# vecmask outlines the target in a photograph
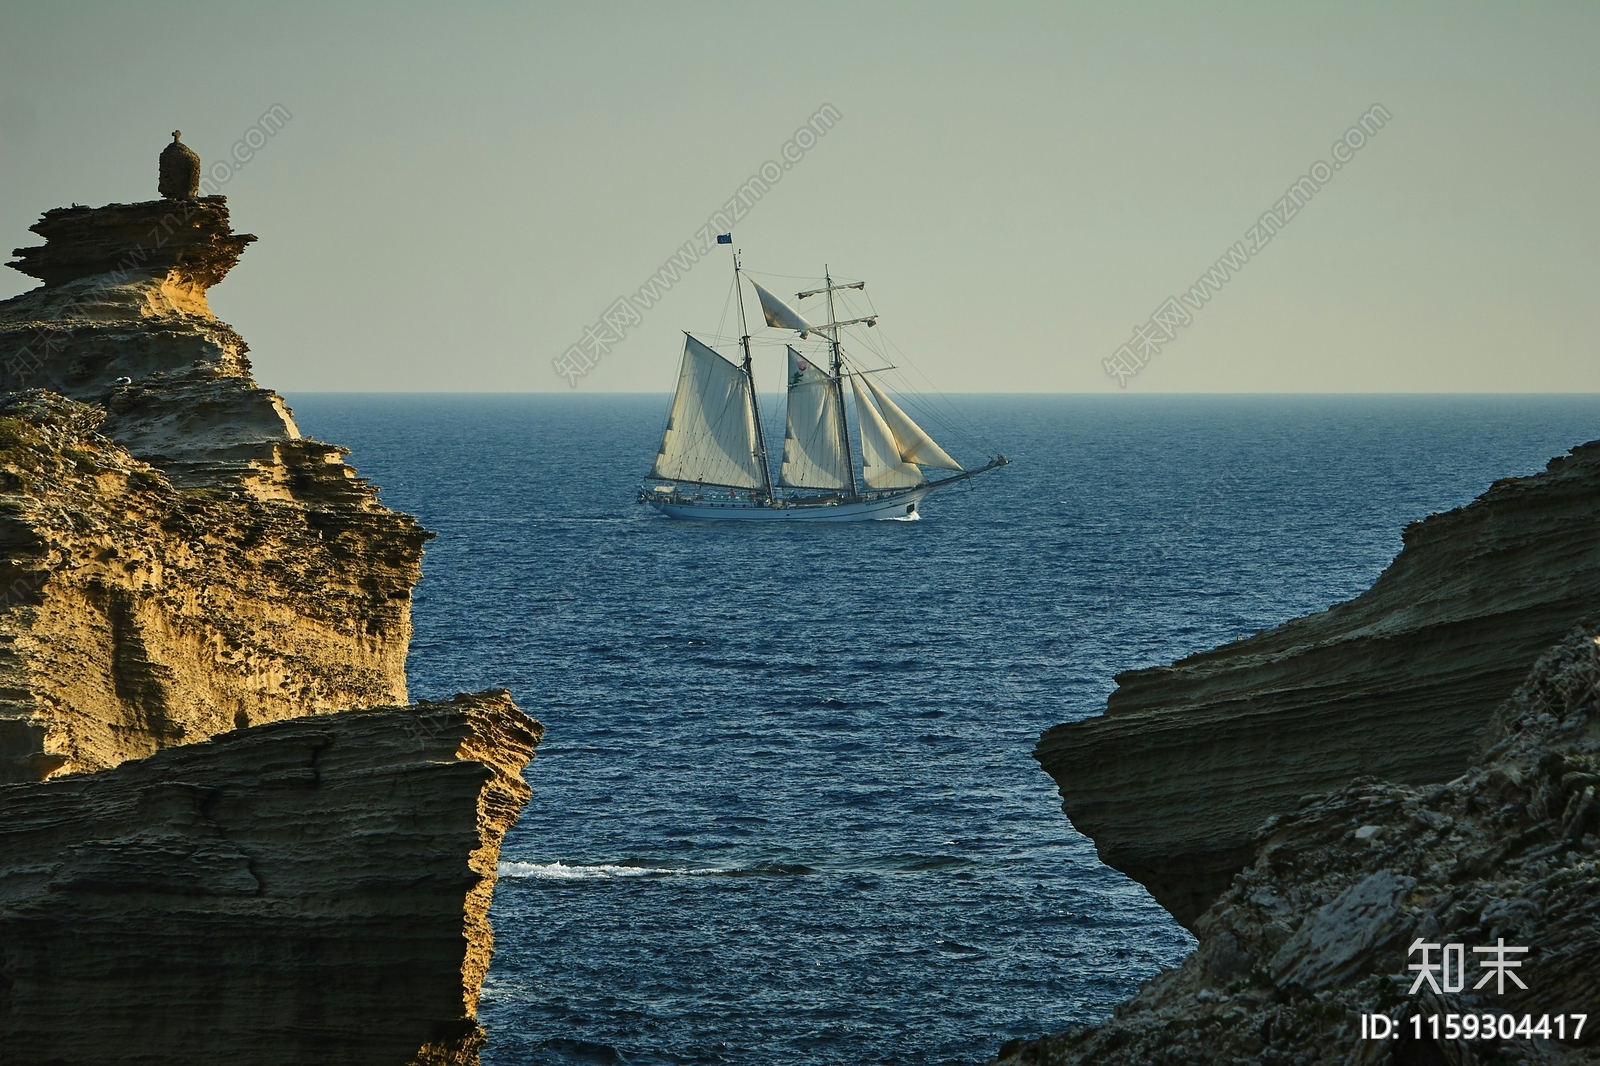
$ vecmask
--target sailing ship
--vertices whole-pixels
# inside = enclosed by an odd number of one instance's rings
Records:
[[[860,369],[846,352],[840,336],[848,327],[875,327],[876,314],[843,320],[836,318],[835,292],[866,287],[864,282],[837,283],[825,269],[824,286],[796,294],[797,301],[826,294],[828,322],[816,325],[742,271],[737,251],[733,267],[741,325],[742,364],[731,361],[686,331],[678,383],[658,454],[637,499],[672,518],[747,521],[851,521],[919,518],[918,506],[929,493],[970,479],[1010,461],[1001,454],[967,471],[912,419],[872,377],[877,371]],[[743,281],[753,286],[768,326],[797,333],[801,341],[813,335],[825,340],[829,366],[821,366],[787,343],[787,418],[778,485],[772,481],[753,373],[750,331],[745,316]],[[852,439],[844,394],[847,379],[854,402],[857,431]],[[851,439],[859,442],[862,463],[859,476]],[[948,472],[929,480],[922,468]]]

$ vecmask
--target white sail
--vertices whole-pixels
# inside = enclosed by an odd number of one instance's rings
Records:
[[[901,451],[889,426],[862,388],[860,375],[851,375],[850,379],[855,397],[864,467],[864,478],[868,486],[875,489],[887,489],[913,487],[924,483],[924,479],[918,467],[901,459]]]
[[[902,459],[919,465],[959,471],[964,469],[951,457],[881,389],[867,376],[865,382],[893,433]]]
[[[781,484],[793,488],[838,489],[848,486],[848,472],[840,432],[841,423],[839,397],[833,384],[825,372],[790,346],[788,350],[788,394],[786,435],[781,473]]]
[[[742,370],[691,336],[686,338],[680,378],[662,444],[651,473],[656,478],[758,489],[764,485],[751,406],[749,380]]]
[[[816,329],[803,316],[752,279],[748,279],[756,290],[767,326],[796,330],[804,337]]]

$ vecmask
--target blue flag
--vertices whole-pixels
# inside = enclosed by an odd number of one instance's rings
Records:
[[[716,239],[718,244],[731,244],[732,240],[731,233],[727,233],[725,234],[719,234]]]

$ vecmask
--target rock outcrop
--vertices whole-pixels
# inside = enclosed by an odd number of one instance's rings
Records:
[[[211,313],[205,293],[226,275],[255,236],[232,233],[224,196],[49,210],[31,229],[48,239],[44,246],[16,249],[11,267],[46,283],[0,304],[0,392],[40,388],[106,409],[105,434],[185,488],[241,487],[263,499],[294,500],[311,479],[351,479],[339,460],[342,449],[302,438],[281,398],[252,381],[245,340]]]
[[[1035,755],[1059,785],[1065,811],[1078,829],[1093,839],[1103,861],[1143,883],[1162,905],[1190,928],[1255,854],[1254,830],[1270,815],[1293,809],[1302,796],[1337,789],[1363,774],[1410,786],[1456,778],[1472,761],[1476,736],[1544,650],[1585,617],[1600,610],[1600,441],[1553,460],[1541,475],[1498,482],[1472,504],[1407,526],[1403,550],[1370,590],[1353,600],[1172,665],[1122,673],[1103,716],[1051,728],[1041,739]]]
[[[244,341],[211,314],[204,297],[254,237],[232,234],[222,197],[51,211],[33,228],[49,240],[44,247],[18,250],[17,268],[46,282],[0,306],[0,782],[39,780],[52,774],[98,769],[230,729],[312,713],[405,702],[411,596],[427,534],[413,518],[382,508],[375,491],[342,462],[343,449],[302,438],[281,398],[252,381]]]
[[[222,197],[49,211],[34,229],[48,240],[12,264],[46,284],[0,305],[0,1063],[352,1063],[470,1066],[478,1061],[477,997],[493,951],[488,916],[500,841],[530,794],[520,775],[541,733],[501,692],[406,707],[405,660],[411,631],[410,600],[427,534],[412,517],[388,511],[333,446],[303,438],[281,398],[252,381],[244,340],[210,313],[205,296],[254,237],[232,233]]]
[[[1337,791],[1306,798],[1287,814],[1267,820],[1252,841],[1253,861],[1195,922],[1199,948],[1184,964],[1153,979],[1110,1021],[1035,1041],[1015,1042],[1002,1049],[1002,1062],[1109,1066],[1207,1062],[1280,1063],[1600,1063],[1595,962],[1600,949],[1600,628],[1579,629],[1545,655],[1486,731],[1476,764],[1445,785],[1418,787],[1366,777]],[[1418,940],[1435,945],[1426,961],[1442,965],[1448,945],[1459,945],[1467,972],[1439,970],[1412,995],[1425,956],[1411,949]],[[1483,967],[1495,955],[1472,950],[1504,944],[1529,950],[1504,956],[1521,964],[1506,981]],[[1391,1039],[1362,1039],[1361,1015],[1385,1014],[1398,1023]],[[1479,1039],[1451,1039],[1444,1019],[1452,1014],[1459,1026],[1467,1014]],[[1495,1038],[1482,1039],[1484,1014],[1496,1016]],[[1411,1022],[1412,1015],[1441,1018],[1438,1040],[1429,1021]],[[1499,1034],[1507,1016],[1516,1024],[1511,1039]],[[1580,1039],[1574,1015],[1589,1015]],[[1565,1015],[1561,1033],[1550,1018]]]
[[[100,773],[0,787],[0,1062],[79,1064],[444,1064],[475,1063],[482,1035],[473,1016],[493,945],[487,915],[501,839],[530,795],[520,775],[540,737],[539,729],[500,691],[408,708],[337,713],[264,725],[155,754]]]

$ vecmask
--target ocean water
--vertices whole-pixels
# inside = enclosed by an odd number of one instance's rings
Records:
[[[1179,961],[1193,942],[1136,884],[1100,865],[1029,753],[1045,727],[1098,713],[1118,671],[1164,662],[1329,605],[1361,592],[1398,551],[1404,523],[1468,502],[1498,477],[1536,472],[1553,455],[1600,435],[1600,397],[956,397],[947,427],[929,427],[963,459],[1004,450],[1014,465],[926,500],[921,521],[810,527],[734,527],[664,520],[632,500],[663,426],[665,396],[321,395],[290,397],[305,432],[352,448],[351,462],[383,488],[383,499],[434,529],[417,595],[410,675],[413,698],[504,686],[548,731],[527,776],[535,795],[505,844],[493,911],[498,951],[481,1000],[489,1063],[981,1063],[1004,1041],[1102,1017],[1159,968]]]

